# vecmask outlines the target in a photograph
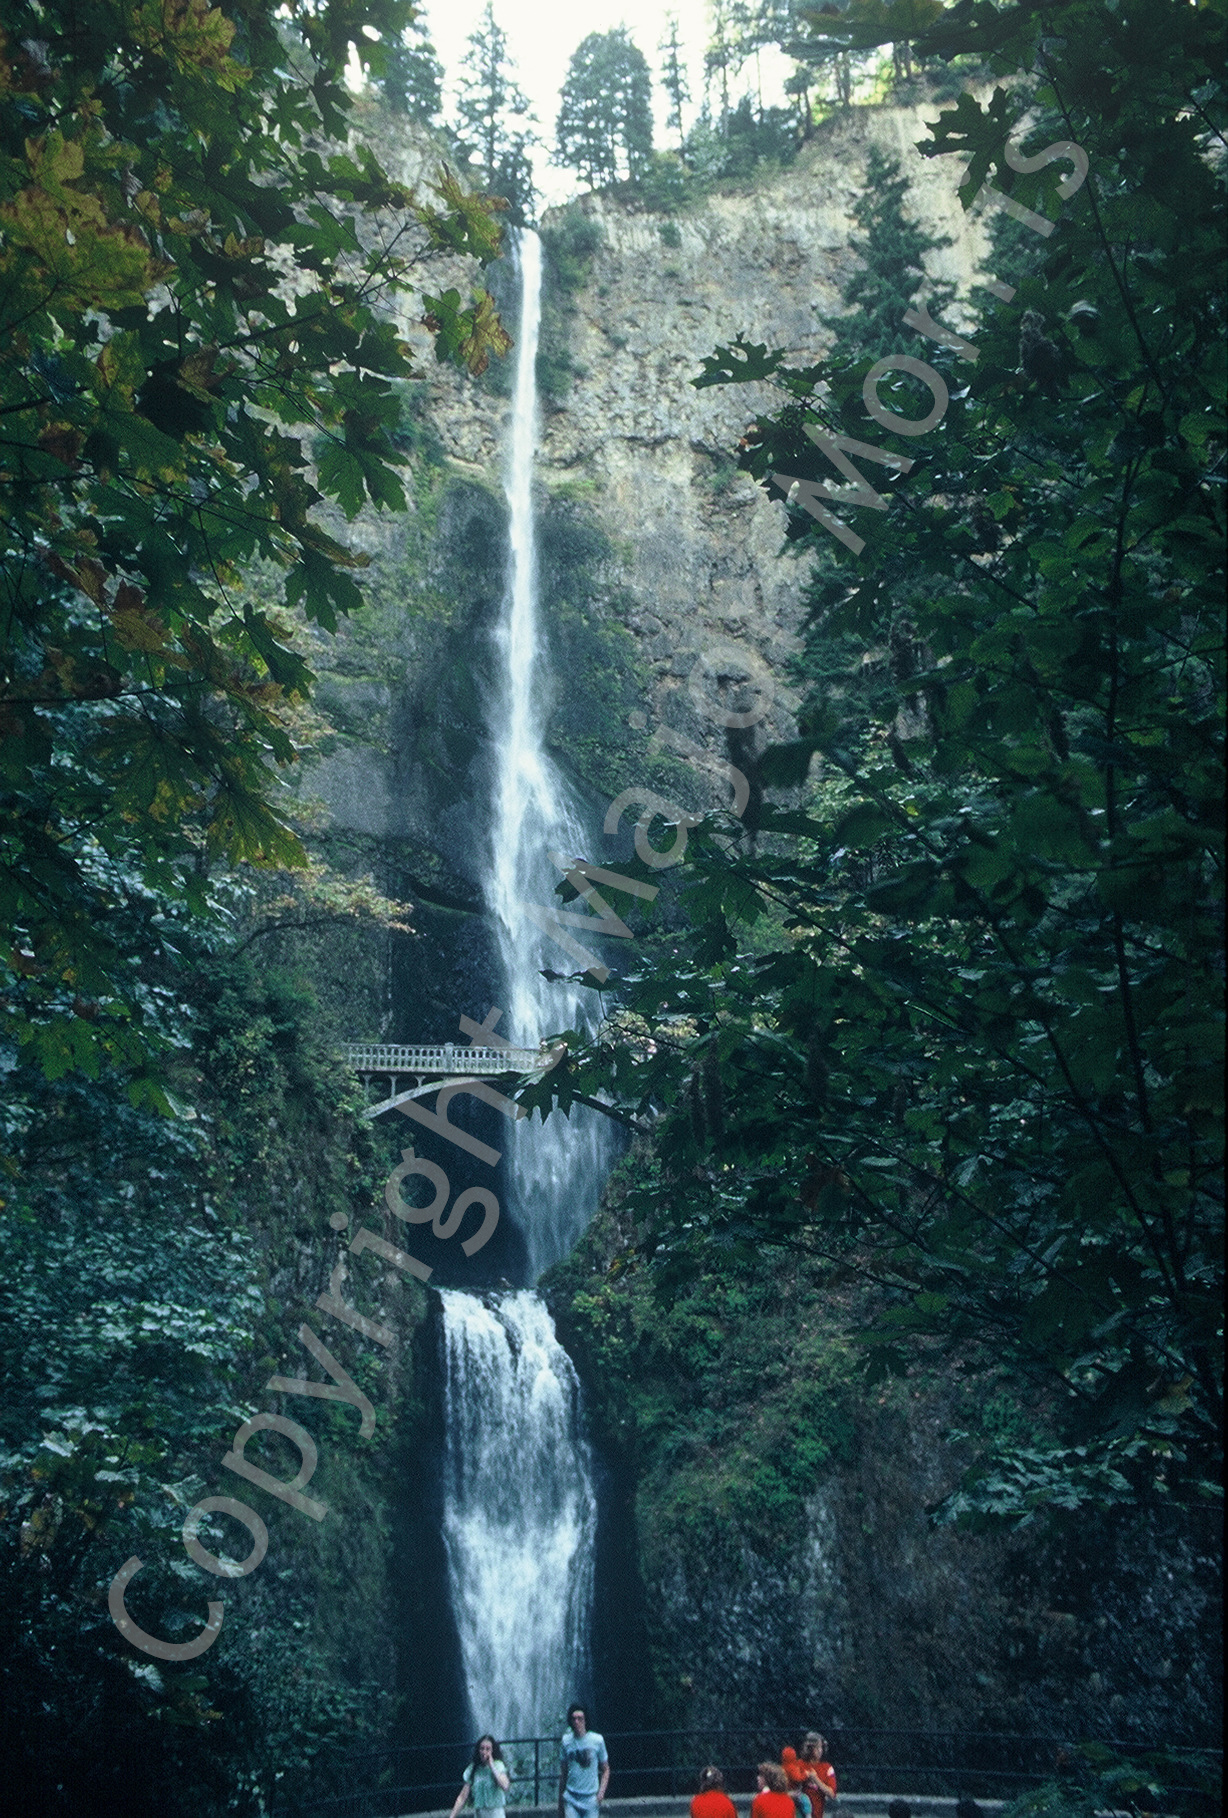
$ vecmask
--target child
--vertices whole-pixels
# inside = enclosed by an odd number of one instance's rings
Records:
[[[723,1776],[719,1769],[709,1765],[703,1769],[700,1776],[698,1793],[693,1797],[690,1808],[691,1818],[736,1818],[736,1809],[725,1791]]]
[[[793,1801],[788,1792],[788,1780],[783,1766],[775,1762],[762,1762],[757,1769],[759,1790],[751,1806],[751,1818],[797,1818]]]

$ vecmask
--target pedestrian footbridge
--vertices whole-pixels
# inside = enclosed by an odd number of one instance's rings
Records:
[[[563,1044],[533,1048],[452,1044],[397,1044],[353,1042],[342,1045],[342,1057],[368,1086],[373,1080],[388,1079],[392,1094],[368,1106],[365,1115],[371,1119],[408,1101],[447,1086],[475,1079],[490,1080],[509,1076],[520,1077],[547,1072],[566,1053]]]

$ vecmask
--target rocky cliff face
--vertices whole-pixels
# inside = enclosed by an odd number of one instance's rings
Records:
[[[861,109],[829,125],[792,166],[668,220],[598,196],[579,204],[597,242],[584,285],[546,327],[565,338],[572,379],[564,394],[548,400],[540,475],[547,491],[576,490],[610,543],[603,576],[648,671],[649,719],[699,739],[712,736],[697,718],[684,681],[702,652],[726,674],[771,671],[780,692],[766,731],[787,736],[790,696],[781,671],[796,641],[803,564],[779,560],[785,513],[734,467],[733,450],[767,388],[693,388],[703,357],[740,333],[801,358],[816,356],[831,339],[821,320],[840,313],[840,286],[851,268],[852,207],[863,190],[867,152],[872,143],[898,158],[913,183],[914,207],[929,229],[952,243],[934,254],[930,276],[953,281],[965,294],[985,251],[983,233],[958,204],[954,169],[916,154],[928,109]],[[448,454],[476,475],[498,468],[502,415],[488,395],[449,375],[432,383],[432,414]],[[558,217],[546,217],[547,245]]]
[[[683,742],[726,756],[701,697],[747,677],[768,678],[775,697],[760,738],[788,737],[795,700],[783,670],[797,642],[805,563],[780,559],[785,513],[735,468],[734,450],[762,395],[756,387],[693,389],[703,356],[740,333],[804,357],[830,341],[820,318],[840,312],[839,287],[851,264],[852,215],[872,142],[901,158],[926,226],[952,243],[933,255],[932,275],[967,289],[984,254],[984,233],[959,207],[955,172],[915,153],[929,108],[860,109],[828,125],[792,166],[668,219],[598,196],[547,217],[546,313],[540,367],[545,386],[541,479],[547,626],[559,679],[551,737],[559,760],[598,798],[607,799]],[[454,897],[474,878],[471,824],[460,803],[481,789],[482,697],[502,565],[500,474],[507,409],[505,376],[479,383],[433,363],[424,331],[406,320],[404,331],[422,347],[431,447],[417,454],[434,475],[411,526],[364,518],[350,534],[376,558],[375,608],[334,658],[325,700],[358,736],[333,750],[312,779],[339,825],[367,838],[426,844],[451,872]],[[389,155],[407,180],[429,178],[431,150],[411,137]],[[692,804],[728,799],[718,775],[685,772]],[[510,263],[493,280],[514,326],[515,288]],[[579,243],[592,251],[561,263],[550,250]],[[702,686],[686,682],[703,656]]]
[[[986,250],[982,230],[959,209],[955,171],[914,154],[928,109],[861,109],[828,126],[792,167],[670,219],[596,197],[549,221],[541,497],[542,607],[554,676],[550,743],[598,815],[622,787],[645,782],[696,808],[727,799],[724,738],[700,701],[752,679],[773,693],[760,741],[790,736],[796,699],[786,679],[801,620],[804,566],[781,556],[785,512],[737,472],[732,451],[757,405],[752,388],[692,388],[703,357],[741,332],[797,355],[821,351],[850,259],[851,214],[872,142],[901,157],[926,226],[951,238],[930,273],[967,289]],[[943,1440],[951,1409],[936,1394],[859,1411],[855,1439],[819,1471],[789,1537],[774,1545],[735,1512],[696,1526],[694,1503],[718,1492],[694,1472],[682,1494],[679,1458],[667,1448],[628,1447],[610,1427],[603,1569],[612,1639],[607,1720],[752,1723],[794,1715],[884,1725],[1066,1726],[1085,1732],[1202,1731],[1212,1717],[1197,1633],[1207,1621],[1206,1562],[1190,1535],[1163,1534],[1141,1519],[1033,1546],[932,1530],[926,1512],[958,1474]],[[372,556],[369,605],[319,657],[321,703],[334,727],[306,784],[328,807],[330,851],[415,905],[416,938],[295,947],[330,992],[339,1035],[450,1040],[461,1012],[482,1017],[493,1000],[494,962],[480,916],[484,800],[490,787],[485,722],[506,540],[500,476],[507,402],[498,373],[480,384],[433,364],[425,335],[407,322],[424,347],[408,520],[361,519],[348,534]],[[584,1271],[555,1296],[562,1328],[585,1370],[584,1316],[567,1311]],[[430,147],[413,140],[386,150],[408,179],[429,174]],[[496,269],[492,280],[514,318],[513,274]],[[418,1616],[442,1636],[447,1611]]]

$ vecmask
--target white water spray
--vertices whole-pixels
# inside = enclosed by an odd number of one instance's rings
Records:
[[[558,1726],[569,1697],[587,1694],[596,1509],[590,1452],[581,1427],[578,1382],[541,1298],[528,1288],[494,1299],[444,1291],[445,1423],[444,1539],[472,1725],[502,1737],[533,1735]],[[586,1026],[591,1013],[587,993],[542,978],[542,967],[571,970],[573,965],[525,912],[525,904],[552,905],[560,874],[547,855],[552,848],[569,857],[584,851],[585,835],[564,781],[547,753],[532,485],[538,428],[535,370],[540,314],[541,244],[534,233],[518,235],[521,315],[506,487],[511,557],[499,638],[501,685],[493,720],[496,768],[487,895],[496,923],[504,977],[502,1036],[527,1047],[561,1028]],[[506,1209],[525,1239],[530,1284],[571,1248],[592,1215],[613,1152],[599,1114],[581,1109],[543,1121],[536,1114],[507,1131]]]
[[[470,1294],[444,1291],[445,1389],[448,1420],[444,1534],[473,1729],[491,1729],[498,1738],[533,1735],[558,1726],[565,1703],[587,1675],[588,1617],[591,1603],[596,1512],[589,1451],[580,1427],[577,1378],[540,1297],[528,1290],[506,1295],[489,1306]]]

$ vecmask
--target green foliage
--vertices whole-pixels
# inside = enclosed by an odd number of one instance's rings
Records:
[[[604,246],[604,233],[599,221],[584,213],[580,208],[573,206],[563,211],[557,221],[543,229],[542,237],[552,275],[561,289],[571,296],[582,289],[588,279],[592,257]]]
[[[575,298],[589,281],[593,258],[605,243],[601,224],[573,203],[541,230],[544,253],[542,311],[537,370],[538,384],[547,399],[560,400],[567,395],[575,368],[570,349],[570,324],[575,312]]]
[[[769,353],[766,344],[754,345],[747,343],[740,333],[729,347],[718,346],[713,355],[703,358],[701,376],[693,382],[698,389],[719,384],[741,383],[770,378],[779,368],[784,357],[783,349]]]
[[[681,44],[679,39],[677,15],[669,12],[666,16],[666,33],[657,46],[663,57],[660,79],[661,85],[669,99],[669,111],[667,119],[667,129],[678,133],[680,149],[684,143],[683,126],[683,108],[691,99]]]
[[[721,130],[724,146],[718,170],[714,175],[735,180],[746,180],[763,167],[786,167],[794,161],[800,145],[792,110],[785,108],[754,108],[750,97],[745,95],[723,120]]]
[[[573,167],[592,188],[600,188],[625,176],[633,181],[646,169],[652,150],[651,78],[645,57],[631,41],[624,26],[602,34],[590,33],[573,53],[561,95],[556,129],[560,161]]]
[[[903,323],[904,311],[925,291],[927,308],[936,317],[954,296],[953,285],[927,282],[924,254],[952,245],[950,239],[932,235],[905,215],[903,204],[910,185],[900,173],[899,162],[872,145],[868,153],[864,192],[852,210],[863,235],[850,243],[860,265],[841,290],[847,313],[829,324],[837,329],[837,339],[827,355],[831,364],[844,366],[854,360],[873,361],[893,353],[910,351],[916,339]]]
[[[1102,1811],[1136,1814],[1164,1811],[1201,1813],[1219,1810],[1223,1770],[1213,1750],[1164,1749],[1132,1752],[1125,1757],[1102,1743],[1088,1743],[1063,1752],[1061,1777],[1044,1784],[1008,1804],[1003,1818],[1093,1818]]]
[[[10,8],[0,49],[0,526],[4,627],[0,714],[3,729],[2,1034],[47,1071],[133,1069],[137,1096],[157,1100],[157,1082],[139,1075],[157,1041],[139,959],[169,951],[166,905],[211,911],[210,872],[219,862],[293,866],[304,853],[278,802],[282,771],[298,759],[293,716],[312,679],[298,646],[308,620],[329,630],[362,599],[355,576],[366,562],[325,526],[326,510],[402,509],[399,384],[412,365],[385,306],[436,252],[493,258],[499,233],[488,211],[444,173],[430,207],[390,180],[365,145],[341,152],[350,101],[341,76],[352,39],[374,66],[384,53],[363,32],[399,33],[408,15],[401,0],[290,11],[259,3],[234,15],[196,0],[186,5]],[[502,335],[483,295],[440,322],[439,352],[478,368]],[[257,602],[246,577],[272,568],[284,577],[279,603]]]
[[[373,1649],[345,1641],[349,1675],[337,1671],[334,1642],[307,1587],[331,1582],[327,1569],[302,1570],[312,1542],[300,1517],[256,1493],[271,1530],[270,1559],[252,1578],[225,1584],[226,1620],[216,1645],[198,1662],[158,1665],[124,1645],[106,1610],[106,1587],[131,1553],[147,1561],[128,1598],[142,1625],[173,1640],[193,1635],[216,1586],[187,1561],[178,1537],[186,1509],[205,1493],[234,1493],[217,1461],[237,1423],[263,1404],[269,1372],[313,1373],[295,1334],[329,1268],[327,1216],[366,1213],[380,1172],[351,1081],[319,1042],[315,1000],[291,980],[195,950],[193,995],[178,1002],[179,1047],[166,1083],[181,1112],[173,1119],[130,1107],[116,1079],[47,1081],[29,1066],[8,1075],[6,1101],[16,1173],[0,1208],[0,1329],[7,1397],[0,1417],[3,1728],[6,1760],[49,1814],[122,1809],[140,1815],[259,1810],[281,1774],[308,1760],[324,1742],[382,1721],[379,1697],[362,1683]],[[337,1502],[380,1470],[398,1386],[387,1365],[330,1328],[323,1337],[379,1409],[376,1439],[360,1440],[353,1410],[290,1399],[285,1407],[320,1439],[323,1493],[336,1506],[316,1545],[338,1547]],[[230,1523],[205,1544],[237,1546]]]
[[[429,125],[437,119],[441,111],[443,72],[422,17],[417,17],[388,48],[383,74],[379,84],[385,102],[393,112],[424,125]]]
[[[671,152],[653,152],[634,187],[633,200],[646,210],[670,215],[696,200],[701,192],[694,176],[686,167],[679,154]],[[663,231],[678,232],[672,223],[667,223]],[[667,239],[665,244],[676,244]]]
[[[476,30],[467,39],[465,57],[458,76],[456,109],[461,148],[476,158],[491,192],[507,200],[513,221],[522,225],[531,215],[535,198],[529,149],[536,143],[535,122],[527,99],[516,81],[506,35],[494,17],[492,0],[488,0]]]
[[[655,153],[646,160],[628,191],[628,198],[643,208],[669,214],[695,204],[724,181],[737,186],[754,177],[761,169],[787,167],[795,159],[800,143],[791,110],[768,108],[755,111],[746,97],[717,126],[704,111],[691,128],[679,153]]]
[[[1072,137],[1088,150],[1092,175],[1047,242],[1035,237],[1014,307],[986,310],[975,367],[926,343],[953,396],[942,424],[923,440],[899,438],[916,465],[883,511],[857,515],[865,552],[850,559],[800,510],[790,520],[792,541],[818,550],[798,741],[759,759],[765,784],[807,788],[802,808],[765,807],[753,850],[717,824],[690,836],[688,927],[665,958],[618,983],[629,1023],[588,1054],[572,1051],[566,1085],[652,1130],[657,1169],[628,1195],[639,1247],[667,1283],[685,1284],[715,1253],[748,1259],[766,1244],[829,1260],[876,1283],[883,1298],[860,1338],[871,1381],[936,1352],[993,1386],[1011,1378],[1031,1432],[991,1432],[950,1513],[1026,1520],[1054,1505],[1212,1495],[1220,1446],[1222,727],[1222,395],[1221,182],[1209,135],[1221,125],[1212,9],[1071,0],[1040,29],[1027,8],[973,9],[947,49],[1043,67],[1027,149]],[[861,361],[773,371],[784,407],[764,414],[740,464],[756,477],[830,475],[805,427],[897,446],[862,414]],[[1056,218],[1064,163],[1015,178],[1016,197]],[[718,350],[696,384],[729,382],[767,349]]]
[[[598,1436],[642,1482],[641,1502],[654,1510],[645,1542],[650,1548],[665,1536],[683,1559],[700,1559],[710,1548],[733,1555],[747,1542],[766,1555],[797,1541],[805,1526],[804,1504],[828,1464],[848,1457],[854,1438],[853,1405],[856,1359],[824,1310],[824,1292],[803,1271],[783,1271],[776,1260],[735,1270],[708,1267],[667,1304],[649,1271],[611,1272],[608,1262],[627,1242],[619,1211],[629,1184],[645,1164],[642,1159],[624,1163],[609,1195],[614,1209],[601,1212],[576,1254],[547,1277],[546,1287],[561,1333],[582,1367]]]

